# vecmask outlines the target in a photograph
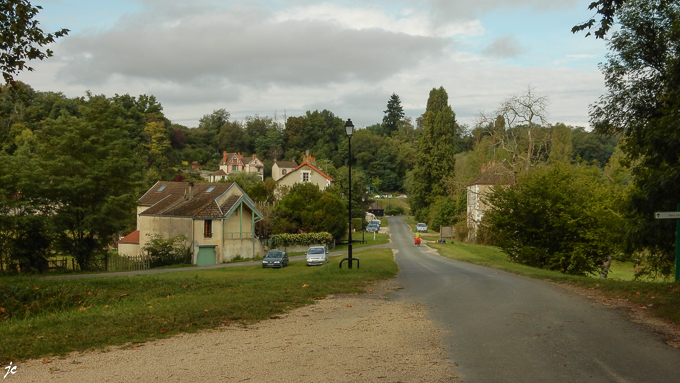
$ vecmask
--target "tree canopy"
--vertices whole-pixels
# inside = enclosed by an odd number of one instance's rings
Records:
[[[15,87],[14,76],[24,70],[33,71],[32,67],[28,65],[28,61],[36,59],[40,60],[52,56],[53,52],[49,49],[41,50],[44,46],[52,43],[58,38],[68,34],[69,29],[62,29],[52,33],[46,33],[39,27],[39,23],[35,18],[42,6],[33,6],[28,0],[5,0],[0,3],[0,53],[0,68],[5,82]]]

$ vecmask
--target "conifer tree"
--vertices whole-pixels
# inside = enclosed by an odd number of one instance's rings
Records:
[[[426,110],[423,116],[424,131],[418,144],[418,153],[411,186],[410,206],[418,220],[422,220],[427,216],[429,207],[437,197],[446,195],[445,180],[454,176],[455,166],[455,154],[457,150],[457,125],[454,112],[448,104],[448,96],[444,88],[431,89]]]

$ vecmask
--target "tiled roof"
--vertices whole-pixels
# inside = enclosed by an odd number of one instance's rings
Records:
[[[322,176],[329,180],[329,181],[333,182],[334,180],[332,179],[327,175],[322,172],[314,166],[311,164],[305,161],[294,169],[281,177],[277,182],[280,182],[280,180],[288,176],[301,168],[305,165],[309,166],[311,168]]]
[[[209,175],[222,176],[227,176],[228,174],[226,173],[221,169],[215,172],[209,173]]]
[[[118,241],[118,243],[126,243],[139,244],[139,240],[140,234],[139,230],[135,230],[127,235],[125,237]]]
[[[278,161],[274,164],[277,164],[279,168],[295,168],[298,166],[296,162],[294,161],[290,162],[282,161]]]
[[[155,201],[150,208],[144,211],[141,215],[158,215],[173,216],[196,217],[223,217],[224,213],[221,208],[217,204],[216,199],[230,189],[234,183],[195,183],[193,190],[193,197],[189,200],[189,183],[183,182],[159,182],[140,199],[140,204],[145,204]],[[163,184],[168,185],[162,191],[158,192]],[[215,188],[209,193],[205,192],[211,187]]]

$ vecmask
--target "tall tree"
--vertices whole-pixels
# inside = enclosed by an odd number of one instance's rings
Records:
[[[32,196],[42,196],[51,208],[50,217],[58,234],[57,247],[62,251],[73,256],[84,271],[95,268],[115,234],[127,226],[134,215],[141,167],[133,151],[134,143],[127,135],[130,122],[121,118],[121,106],[102,96],[91,96],[82,110],[82,118],[62,114],[57,120],[47,120],[42,130],[37,131],[31,147],[26,143],[20,147],[18,161],[25,164],[27,171],[32,171],[40,181],[24,190]]]
[[[655,220],[652,212],[663,210],[675,210],[680,192],[680,86],[680,5],[677,1],[659,0],[627,0],[616,13],[621,28],[613,33],[608,43],[609,53],[607,62],[600,66],[604,74],[607,91],[591,109],[591,121],[595,127],[595,131],[602,134],[621,134],[623,151],[636,166],[633,170],[634,190],[630,203],[631,220],[630,251],[646,249],[648,263],[653,271],[670,272],[670,258],[674,252],[675,224],[669,220]]]
[[[53,56],[53,52],[49,49],[42,50],[43,47],[52,43],[58,38],[68,34],[69,29],[62,29],[53,33],[45,33],[38,27],[39,23],[35,18],[42,6],[32,6],[28,0],[3,0],[0,4],[0,53],[0,69],[6,83],[15,86],[14,76],[23,70],[33,71],[33,68],[26,62],[36,59],[42,59]]]
[[[387,108],[384,112],[383,123],[382,122],[383,131],[383,135],[390,136],[395,133],[398,129],[400,121],[404,118],[405,115],[401,103],[399,96],[393,92],[387,104]]]
[[[455,168],[455,155],[457,151],[457,125],[454,112],[448,104],[448,96],[445,88],[441,87],[430,91],[426,110],[423,116],[424,130],[419,142],[419,150],[411,184],[410,199],[411,208],[417,218],[421,220],[427,217],[430,204],[438,197],[446,195],[446,179],[454,178]]]

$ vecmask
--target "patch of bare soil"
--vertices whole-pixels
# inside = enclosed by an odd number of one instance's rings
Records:
[[[374,285],[366,295],[336,295],[271,319],[247,327],[231,326],[149,342],[138,347],[112,348],[106,352],[73,353],[59,359],[43,360],[32,360],[19,364],[15,374],[9,378],[15,382],[272,382],[449,382],[457,380],[453,365],[447,358],[440,342],[441,331],[426,317],[426,310],[422,307],[385,300],[385,294],[397,288],[393,279]]]
[[[680,325],[655,317],[651,315],[647,306],[642,305],[632,302],[627,299],[613,298],[603,295],[595,289],[565,284],[558,284],[558,285],[588,298],[596,304],[602,305],[618,311],[635,323],[641,324],[657,334],[668,344],[676,348],[680,349]]]

